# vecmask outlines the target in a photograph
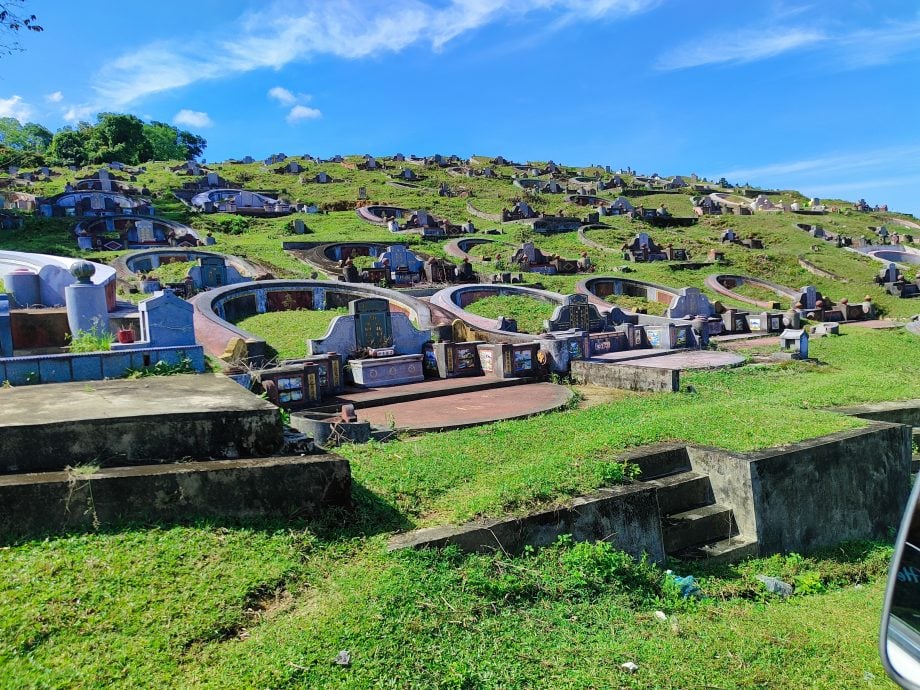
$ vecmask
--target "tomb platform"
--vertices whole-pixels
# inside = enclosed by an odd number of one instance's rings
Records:
[[[282,443],[282,427],[277,407],[248,392],[231,379],[209,374],[193,374],[128,380],[123,379],[17,387],[0,389],[0,474],[59,471],[81,465],[104,467],[163,463],[186,459],[228,459],[268,455],[277,451]]]
[[[359,418],[380,426],[394,425],[396,429],[426,431],[442,431],[525,417],[557,409],[567,404],[573,395],[567,387],[549,383],[527,383],[513,386],[495,386],[473,390],[458,387],[456,392],[426,399],[414,399],[362,409],[359,414]]]
[[[499,378],[488,376],[442,379],[427,379],[421,382],[378,388],[349,388],[337,395],[332,403],[325,401],[318,408],[337,408],[344,404],[353,404],[357,410],[388,405],[416,400],[422,400],[464,393],[473,393],[488,390],[528,384],[534,381],[530,378]]]
[[[69,470],[0,476],[0,541],[74,530],[89,530],[101,526],[116,526],[129,522],[168,524],[201,520],[250,520],[304,518],[315,518],[332,506],[350,507],[351,503],[351,477],[349,462],[338,455],[327,453],[303,456],[218,460],[104,468],[87,471]]]

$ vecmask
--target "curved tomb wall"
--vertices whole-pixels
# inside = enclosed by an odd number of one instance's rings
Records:
[[[76,282],[76,278],[70,273],[70,267],[82,259],[41,254],[0,250],[0,280],[4,280],[11,271],[28,271],[36,275],[33,284],[37,281],[37,290],[41,304],[45,306],[56,306],[65,304],[65,288]],[[116,274],[114,269],[103,264],[92,262],[96,270],[90,281],[96,285],[103,285],[106,289],[106,301],[109,312],[116,309]]]
[[[283,311],[293,309],[314,309],[321,310],[334,307],[347,307],[351,300],[367,297],[381,297],[388,300],[391,311],[402,313],[418,323],[422,329],[431,329],[431,312],[426,304],[408,295],[370,285],[351,284],[334,281],[304,280],[268,280],[246,282],[214,289],[197,295],[190,300],[195,307],[195,328],[208,353],[220,356],[234,338],[242,338],[248,345],[250,357],[259,358],[264,355],[265,340],[232,324],[244,318],[269,311]]]
[[[915,254],[904,251],[882,250],[869,252],[869,255],[877,259],[882,261],[899,263],[916,265],[920,265],[920,254]]]

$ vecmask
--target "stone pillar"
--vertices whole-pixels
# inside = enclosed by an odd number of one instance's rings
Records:
[[[98,333],[110,332],[105,286],[96,285],[91,282],[91,278],[95,271],[95,267],[88,261],[78,261],[71,266],[70,272],[77,278],[77,282],[65,287],[65,297],[68,322],[71,332],[75,336],[80,331],[90,332],[94,330]]]
[[[39,275],[34,271],[24,268],[20,268],[9,272],[5,278],[5,286],[10,295],[12,302],[12,306],[20,308],[27,308],[32,305],[41,305],[41,285]]]
[[[0,356],[9,357],[13,357],[13,346],[9,297],[5,294],[0,294]]]

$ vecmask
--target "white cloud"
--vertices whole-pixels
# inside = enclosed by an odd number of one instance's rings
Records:
[[[63,116],[65,120],[72,123],[89,120],[97,109],[92,106],[87,106],[69,106],[64,112]]]
[[[45,98],[47,101],[55,103],[62,101],[64,97],[62,91],[56,91],[46,95]]]
[[[830,33],[819,29],[797,28],[789,25],[789,20],[810,10],[810,5],[777,11],[757,29],[737,31],[733,28],[689,41],[664,52],[655,63],[660,70],[676,70],[725,63],[738,64],[766,59],[791,51],[815,47],[825,48],[833,57],[835,67],[849,69],[882,65],[907,55],[920,52],[920,21],[884,24],[878,27],[845,32]]]
[[[24,102],[21,96],[14,95],[9,98],[5,99],[0,98],[0,117],[12,117],[22,123],[26,122],[33,116],[34,110],[28,103]]]
[[[294,61],[324,54],[346,59],[356,59],[388,53],[397,53],[415,44],[427,44],[436,51],[458,36],[497,21],[512,20],[537,12],[546,13],[549,21],[588,21],[637,13],[657,6],[663,0],[451,0],[437,2],[418,0],[339,0],[335,2],[302,4],[277,0],[255,12],[229,19],[212,31],[223,31],[226,37],[216,33],[151,43],[112,59],[94,75],[95,102],[81,107],[101,109],[122,109],[150,95],[179,88],[205,80],[219,79],[264,68],[278,69]],[[268,93],[284,105],[293,105],[304,98],[278,86]]]
[[[196,111],[185,109],[181,109],[173,118],[173,124],[198,128],[212,127],[214,123],[206,112]]]
[[[285,88],[280,86],[276,86],[268,90],[268,96],[273,99],[277,100],[282,105],[292,105],[297,102],[298,98],[292,92]]]
[[[302,105],[295,105],[289,112],[286,118],[289,123],[295,123],[304,120],[320,118],[322,114],[320,110]]]
[[[725,35],[716,35],[683,44],[663,54],[657,61],[657,67],[662,70],[675,70],[722,63],[742,63],[765,59],[793,50],[807,47],[828,40],[827,36],[819,31],[792,29],[778,27],[772,29],[735,32]]]

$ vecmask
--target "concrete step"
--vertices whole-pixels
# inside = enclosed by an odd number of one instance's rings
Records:
[[[652,479],[645,482],[658,488],[657,494],[660,514],[665,516],[713,503],[713,498],[709,476],[691,472],[681,472],[656,479]]]
[[[665,551],[669,554],[676,553],[692,546],[702,545],[731,537],[739,533],[731,509],[716,503],[678,513],[662,516],[662,528]]]
[[[627,461],[638,466],[641,471],[638,479],[644,481],[692,470],[686,445],[666,443],[643,447],[625,453],[618,458],[621,461]]]
[[[704,560],[708,563],[734,563],[758,555],[759,551],[756,539],[749,538],[742,535],[738,535],[705,544],[691,547],[670,555],[683,560]]]

